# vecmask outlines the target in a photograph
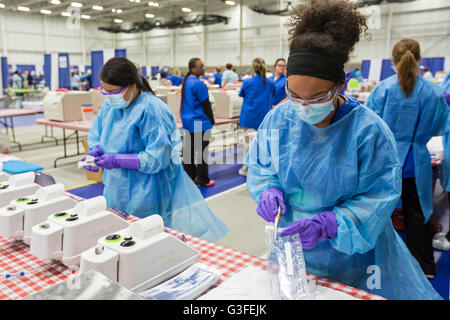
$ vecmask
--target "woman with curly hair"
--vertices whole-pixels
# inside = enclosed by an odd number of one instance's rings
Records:
[[[353,99],[338,94],[345,82],[344,65],[362,33],[367,34],[366,18],[358,11],[357,5],[346,1],[313,1],[309,4],[300,5],[293,16],[287,72],[286,88],[288,99],[268,114],[260,126],[247,158],[248,170],[248,188],[252,197],[258,204],[257,212],[265,221],[272,222],[281,206],[280,237],[299,234],[303,245],[307,272],[365,290],[389,299],[441,299],[426,278],[419,265],[395,231],[390,218],[401,193],[401,165],[397,153],[395,138],[384,121],[372,111]]]

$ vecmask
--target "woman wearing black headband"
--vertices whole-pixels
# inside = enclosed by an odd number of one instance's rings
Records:
[[[358,10],[357,5],[346,1],[332,1],[324,2],[312,1],[312,3],[301,5],[293,16],[286,88],[288,100],[271,111],[262,122],[248,156],[248,190],[258,205],[257,213],[268,222],[273,222],[280,205],[282,215],[279,226],[285,227],[280,236],[299,234],[303,244],[307,272],[353,286],[390,299],[436,299],[440,298],[426,278],[419,266],[395,231],[390,218],[401,193],[401,165],[398,158],[393,134],[379,116],[354,100],[338,94],[345,81],[344,65],[363,31],[367,35],[366,19]]]

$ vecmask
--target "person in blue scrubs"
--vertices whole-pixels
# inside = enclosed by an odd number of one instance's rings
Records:
[[[173,114],[170,109],[163,101],[156,97],[147,81],[139,72],[135,64],[125,58],[116,57],[107,61],[99,75],[101,81],[102,91],[106,99],[94,121],[88,135],[89,155],[95,157],[96,166],[104,168],[103,176],[104,192],[108,207],[143,218],[155,214],[160,214],[167,227],[212,241],[217,241],[227,233],[227,227],[210,211],[199,190],[185,172],[179,154],[181,146],[181,137]],[[88,170],[95,171],[95,167],[84,167]]]
[[[212,77],[214,78],[214,80],[213,84],[218,85],[219,85],[219,88],[222,88],[222,80],[221,67],[216,67],[215,70],[215,72]]]
[[[272,103],[274,107],[275,106],[277,105],[286,98],[285,86],[286,82],[286,68],[287,64],[285,59],[284,58],[280,58],[276,60],[274,67],[275,71],[275,75],[271,78],[273,81],[275,85],[275,92]]]
[[[244,81],[238,96],[243,97],[243,102],[240,117],[240,126],[244,128],[245,143],[244,144],[244,154],[247,154],[250,143],[249,138],[249,129],[257,130],[267,113],[272,109],[275,92],[275,86],[273,81],[265,76],[267,70],[265,62],[262,58],[255,58],[252,63],[252,67],[253,77]],[[248,166],[244,163],[242,167],[239,171],[239,175],[247,175]]]
[[[388,125],[396,138],[398,154],[402,167],[402,194],[401,198],[406,232],[406,243],[411,252],[421,266],[427,277],[434,278],[436,271],[432,245],[433,233],[429,219],[433,211],[432,186],[432,172],[431,159],[426,144],[434,136],[440,136],[446,133],[446,124],[448,120],[448,107],[441,89],[435,84],[420,77],[419,64],[421,57],[419,43],[413,39],[402,39],[392,49],[393,64],[398,73],[376,84],[365,104],[378,114]]]
[[[395,137],[386,124],[376,113],[352,99],[338,94],[345,84],[344,66],[360,36],[360,32],[367,32],[366,17],[359,12],[357,4],[346,1],[332,1],[301,4],[292,18],[290,50],[287,66],[287,92],[288,100],[269,112],[260,126],[247,158],[248,169],[247,186],[250,194],[258,205],[257,212],[265,221],[272,223],[281,207],[280,238],[298,234],[301,239],[307,272],[373,293],[389,299],[442,299],[426,278],[419,265],[393,227],[391,217],[401,193],[401,166],[396,149]],[[325,31],[323,25],[333,25]]]
[[[209,187],[214,185],[215,181],[210,179],[208,171],[208,148],[211,135],[211,130],[215,122],[209,98],[208,88],[200,78],[205,74],[205,67],[203,61],[198,58],[194,58],[189,61],[189,71],[185,77],[182,86],[181,113],[181,119],[183,124],[184,136],[183,156],[184,168],[193,181],[195,181],[199,187]]]
[[[226,88],[227,83],[231,83],[239,80],[239,76],[233,71],[233,66],[231,63],[227,63],[225,67],[226,69],[223,73],[222,78],[223,80],[222,87]]]
[[[180,86],[182,83],[184,78],[182,76],[181,78],[181,73],[179,69],[177,68],[173,68],[172,73],[172,75],[167,78],[168,82],[169,80],[173,86]]]

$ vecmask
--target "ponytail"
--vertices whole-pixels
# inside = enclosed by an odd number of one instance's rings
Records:
[[[185,83],[188,77],[192,74],[191,70],[193,67],[194,69],[196,64],[200,59],[198,58],[191,58],[188,64],[188,72],[184,78],[181,87],[182,85],[181,94],[181,98],[180,115],[183,110],[184,99],[185,95]]]
[[[263,84],[266,85],[266,76],[267,68],[265,62],[262,58],[255,58],[252,63],[252,66],[253,70],[255,73],[260,75],[263,79]]]
[[[415,40],[411,39],[403,39],[394,46],[392,54],[394,63],[397,69],[398,79],[401,90],[405,93],[406,97],[410,96],[413,91],[415,86],[416,78],[420,73],[418,63],[421,57],[420,54],[420,47],[419,43]]]
[[[402,57],[400,61],[397,66],[398,77],[399,81],[400,87],[407,97],[411,94],[414,89],[417,75],[419,74],[418,64],[413,55],[409,49]]]
[[[140,80],[137,84],[137,87],[143,92],[152,92],[150,93],[155,94],[146,78],[142,75],[140,76]]]

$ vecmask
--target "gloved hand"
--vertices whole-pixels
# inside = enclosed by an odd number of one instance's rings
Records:
[[[105,154],[95,158],[95,164],[100,167],[107,169],[123,168],[130,169],[134,169],[136,170],[140,168],[140,163],[138,158],[138,154]]]
[[[87,154],[93,156],[93,157],[97,157],[103,155],[104,153],[104,152],[101,147],[100,145],[97,145]]]
[[[337,223],[335,213],[332,211],[328,212],[323,212],[316,215],[311,219],[298,220],[294,222],[280,232],[280,236],[285,236],[294,234],[299,233],[302,242],[303,248],[307,249],[311,249],[316,247],[319,240],[324,241],[327,239],[332,239],[336,236],[337,232]]]
[[[104,154],[104,153],[100,145],[96,145],[87,155],[93,156],[94,157],[98,157]],[[88,171],[94,172],[98,172],[99,170],[98,168],[90,166],[84,166],[83,168]],[[86,157],[85,157],[81,160],[84,161],[85,161]]]
[[[444,92],[444,96],[448,105],[449,107],[450,105],[450,92]]]
[[[281,208],[281,216],[285,215],[286,209],[283,198],[283,192],[276,188],[270,188],[263,191],[260,197],[260,202],[257,208],[257,212],[265,221],[273,223],[278,213],[279,205]]]

